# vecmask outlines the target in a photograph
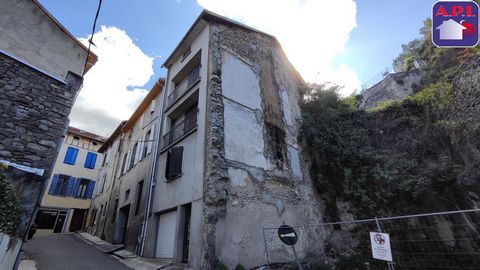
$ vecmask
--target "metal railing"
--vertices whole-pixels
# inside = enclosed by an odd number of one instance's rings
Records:
[[[333,269],[360,269],[379,270],[392,269],[396,270],[453,269],[480,269],[480,209],[468,209],[455,211],[366,219],[317,224],[309,224],[292,226],[296,231],[298,238],[297,248],[303,251],[308,241],[318,243],[324,247],[324,257],[320,258],[304,257],[312,263],[317,263],[328,269],[327,265]],[[263,234],[267,269],[276,269],[276,265],[295,262],[295,256],[279,239],[276,227],[264,227]],[[383,232],[389,234],[393,260],[389,262],[373,259],[369,232]]]
[[[198,109],[186,116],[185,119],[173,128],[167,133],[163,136],[162,145],[162,149],[163,149],[170,145],[185,135],[190,131],[194,129],[197,125],[197,121]]]
[[[191,89],[191,87],[200,81],[200,69],[201,65],[198,65],[189,73],[183,81],[179,83],[168,97],[167,107],[169,107],[173,105],[178,99]]]

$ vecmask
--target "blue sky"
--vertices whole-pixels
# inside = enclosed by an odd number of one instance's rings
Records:
[[[160,66],[172,51],[204,7],[277,36],[289,58],[306,80],[319,82],[327,80],[346,85],[346,94],[350,93],[361,84],[368,82],[386,68],[391,66],[392,60],[400,53],[402,44],[420,36],[419,31],[423,21],[431,15],[431,8],[434,2],[425,0],[382,1],[378,0],[337,0],[333,1],[317,0],[142,0],[134,2],[130,0],[104,0],[98,22],[94,41],[100,46],[92,49],[104,62],[113,59],[110,64],[98,62],[85,78],[84,88],[71,115],[72,123],[80,128],[106,135],[112,130],[119,121],[128,117],[158,78],[166,76],[166,71]],[[49,0],[39,0],[72,34],[82,39],[90,34],[98,0],[71,1]],[[118,91],[131,91],[124,95],[123,99],[111,100],[111,108],[102,108],[100,102],[95,106],[95,93],[102,91],[111,96]],[[121,89],[112,89],[101,79],[115,81],[119,74],[133,79],[114,86]],[[95,116],[100,114],[105,116],[96,126],[89,123],[87,115],[92,113],[93,107],[97,109]],[[105,51],[115,50],[122,44],[123,56],[105,55]],[[107,25],[113,28],[100,28]],[[117,108],[125,108],[122,112]]]

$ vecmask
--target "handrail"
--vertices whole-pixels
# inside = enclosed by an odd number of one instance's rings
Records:
[[[170,145],[182,137],[197,126],[197,119],[198,109],[196,109],[196,110],[185,117],[185,119],[178,124],[167,133],[163,136],[162,145],[162,149],[163,149]]]
[[[198,65],[188,74],[184,80],[177,85],[170,95],[169,93],[167,107],[169,107],[172,105],[182,96],[195,84],[201,79],[200,76],[200,69],[201,65]]]

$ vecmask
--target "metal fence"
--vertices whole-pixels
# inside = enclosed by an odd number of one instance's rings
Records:
[[[296,231],[298,236],[298,241],[295,246],[297,253],[307,261],[318,266],[309,269],[393,269],[398,270],[410,269],[414,270],[423,269],[480,269],[480,209],[467,210],[392,217],[388,217],[319,224],[292,226]],[[268,268],[274,269],[281,263],[289,262],[293,264],[295,260],[294,251],[280,241],[277,232],[277,228],[264,228],[263,230]],[[393,259],[391,263],[381,260],[373,259],[370,241],[370,232],[380,232],[389,233]],[[317,253],[313,256],[312,247]]]

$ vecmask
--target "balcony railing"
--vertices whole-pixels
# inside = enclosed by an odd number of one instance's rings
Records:
[[[197,121],[198,109],[186,116],[185,119],[173,128],[167,133],[163,136],[162,145],[162,149],[163,149],[170,145],[185,135],[190,131],[194,129],[197,125]]]
[[[167,108],[171,106],[190,89],[194,85],[199,81],[200,81],[200,65],[198,65],[190,72],[184,80],[177,85],[173,91],[168,97],[168,101]]]

